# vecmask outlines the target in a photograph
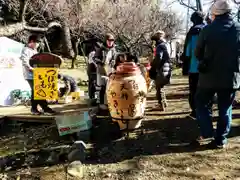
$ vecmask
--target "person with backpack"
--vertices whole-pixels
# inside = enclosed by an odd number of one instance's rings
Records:
[[[204,14],[201,12],[194,12],[191,17],[191,22],[192,20],[193,25],[190,29],[188,33],[188,38],[186,42],[186,45],[185,56],[188,60],[184,63],[189,63],[188,67],[189,87],[189,103],[191,110],[190,117],[195,118],[196,118],[196,111],[195,100],[195,96],[197,89],[198,80],[199,76],[198,67],[198,60],[195,56],[194,53],[196,46],[197,41],[199,34],[204,27],[205,27],[204,20]]]
[[[205,27],[200,33],[195,51],[195,55],[199,61],[199,78],[198,87],[196,95],[196,112],[198,124],[200,125],[200,135],[205,139],[214,137],[214,139],[206,146],[211,149],[220,148],[225,148],[227,143],[227,137],[230,131],[232,118],[232,104],[235,98],[236,92],[240,85],[240,42],[240,23],[235,22],[231,13],[233,8],[231,0],[218,0],[213,5],[211,10],[213,22]],[[217,119],[217,128],[215,132],[214,131],[212,120],[211,106],[209,106],[211,100],[217,93],[219,117]],[[195,141],[197,145],[201,145],[201,141]]]
[[[155,45],[156,49],[155,48],[154,58],[151,64],[151,68],[149,72],[150,78],[155,80],[156,90],[156,96],[158,101],[158,105],[160,109],[160,111],[164,111],[167,106],[167,102],[164,90],[163,91],[164,86],[170,82],[171,72],[171,67],[170,58],[166,44],[165,35],[166,34],[162,31],[158,31],[152,36],[151,40],[155,41]]]

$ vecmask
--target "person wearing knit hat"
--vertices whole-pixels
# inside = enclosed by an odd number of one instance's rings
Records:
[[[231,12],[231,2],[227,0],[217,0],[212,7],[212,13],[214,16],[213,22],[204,28],[200,33],[195,50],[195,55],[199,62],[198,68],[199,74],[198,89],[195,97],[196,101],[196,115],[198,124],[200,128],[200,135],[204,138],[210,138],[214,137],[214,140],[207,145],[208,148],[225,148],[227,143],[227,137],[230,131],[232,116],[232,104],[235,98],[236,91],[240,86],[240,57],[239,53],[240,49],[240,24],[234,21]],[[212,100],[215,94],[217,94],[218,112],[219,116],[217,120],[217,128],[215,132],[214,131],[212,123],[212,117],[211,108]],[[200,141],[194,141],[194,144],[200,145]]]
[[[150,78],[155,81],[156,89],[156,95],[158,102],[158,107],[159,111],[164,111],[167,106],[167,102],[164,90],[163,91],[164,86],[170,82],[171,72],[170,56],[168,50],[166,40],[164,39],[165,35],[165,31],[159,30],[151,37],[151,41],[155,41],[156,48],[155,46],[154,58],[151,64],[151,68],[149,71]]]
[[[158,41],[160,39],[164,40],[165,36],[165,32],[161,30],[157,30],[159,31],[155,32],[151,38],[151,40]]]
[[[222,15],[227,13],[231,13],[233,6],[232,7],[232,2],[229,0],[217,0],[213,5],[211,9],[212,17],[213,21],[215,19],[215,15],[216,16]]]

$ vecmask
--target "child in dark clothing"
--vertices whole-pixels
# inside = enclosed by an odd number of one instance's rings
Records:
[[[73,92],[77,92],[78,91],[78,87],[76,81],[71,76],[60,74],[58,74],[58,79],[62,80],[63,81],[65,85],[64,87],[59,89],[60,93],[59,94],[60,97],[66,96]]]
[[[129,53],[119,53],[116,57],[116,62],[114,68],[115,70],[119,64],[120,65],[121,63],[128,62],[136,62],[134,63],[139,64],[139,61],[137,56],[135,55],[133,55]]]

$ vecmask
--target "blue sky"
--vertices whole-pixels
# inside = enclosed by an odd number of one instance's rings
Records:
[[[179,4],[178,0],[158,0],[164,3],[163,6],[168,7],[172,10],[176,12],[178,15],[178,16],[183,18],[184,20],[183,28],[185,29],[186,28],[187,20],[187,7],[184,6]],[[203,9],[205,13],[207,13],[211,5],[213,0],[202,0],[203,4]],[[196,1],[194,0],[190,0],[191,3],[195,4]],[[183,0],[187,5],[188,1],[189,0]],[[193,11],[191,9],[190,11],[190,16]],[[191,24],[192,23],[188,24],[191,25]]]
[[[166,2],[163,3],[167,6],[169,6],[169,3],[171,8],[171,9],[179,13],[180,14],[186,15],[187,13],[187,7],[184,6],[179,4],[178,0],[161,0]],[[209,8],[211,4],[211,1],[213,0],[204,0],[203,7],[205,12],[206,11],[209,9]],[[190,0],[190,4],[191,2],[194,6],[195,3],[195,0]],[[189,0],[183,0],[187,5],[188,1]]]
[[[160,0],[162,1],[166,4],[165,5],[169,6],[170,3],[170,7],[173,8],[171,9],[179,13],[180,14],[185,15],[186,17],[187,12],[187,8],[179,3],[178,0]],[[202,0],[203,4],[204,13],[205,12],[207,12],[209,10],[210,6],[211,5],[213,0]],[[190,0],[191,3],[195,4],[195,0]],[[187,5],[188,0],[183,0]],[[235,7],[237,7],[236,5]]]
[[[184,31],[186,29],[187,21],[187,7],[184,6],[179,4],[178,0],[161,0],[162,2],[165,1],[164,4],[161,5],[165,8],[166,7],[167,7],[171,9],[173,11],[177,13],[179,17],[183,18],[184,21],[182,29],[183,27]],[[191,14],[193,12],[191,9],[189,14]],[[188,0],[185,0],[184,0],[184,2],[186,1],[187,4]],[[189,27],[191,25],[190,21],[189,23]],[[193,1],[195,0],[190,0]],[[206,6],[205,7],[206,9]]]

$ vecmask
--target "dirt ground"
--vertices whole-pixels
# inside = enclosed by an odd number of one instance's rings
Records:
[[[140,130],[130,134],[129,141],[123,138],[112,141],[103,142],[95,145],[95,153],[90,156],[84,164],[84,180],[158,180],[178,179],[185,180],[201,179],[206,180],[240,180],[240,110],[235,108],[233,112],[233,118],[231,134],[229,136],[229,141],[228,148],[223,150],[208,150],[203,146],[197,149],[189,147],[188,143],[198,135],[198,129],[196,125],[196,121],[188,117],[189,111],[187,92],[187,80],[182,77],[174,77],[170,85],[166,87],[168,103],[168,109],[164,112],[160,112],[155,109],[156,101],[154,95],[154,91],[149,94],[146,113],[146,118],[143,123],[143,134]],[[0,148],[1,156],[4,156],[11,148],[19,151],[24,147],[22,145],[28,137],[27,143],[29,149],[39,147],[48,147],[67,142],[59,138],[52,141],[48,138],[57,133],[50,127],[45,125],[40,125],[32,129],[29,127],[26,132],[29,136],[14,127],[10,134],[2,136],[0,136]],[[35,179],[46,180],[62,180],[73,179],[66,174],[66,164],[62,164],[57,166],[35,168],[28,170],[28,173],[22,173],[20,180],[31,180]],[[16,179],[16,174],[22,171],[27,171],[23,168],[16,171],[9,171],[8,174]],[[42,138],[33,139],[37,136]]]

